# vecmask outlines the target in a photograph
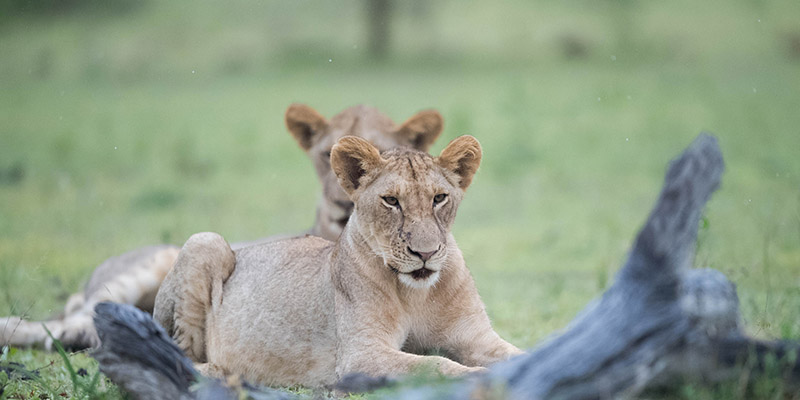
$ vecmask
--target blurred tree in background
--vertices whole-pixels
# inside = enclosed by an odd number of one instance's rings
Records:
[[[8,16],[19,16],[23,15],[36,16],[53,16],[81,12],[118,13],[126,13],[144,5],[147,0],[0,0],[0,12]]]
[[[389,50],[391,39],[391,23],[393,8],[393,0],[366,0],[366,11],[368,27],[367,31],[368,33],[369,51],[372,56],[377,59],[384,59]]]

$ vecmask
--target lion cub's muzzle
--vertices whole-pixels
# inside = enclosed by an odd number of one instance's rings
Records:
[[[408,246],[406,249],[406,260],[404,268],[396,268],[390,265],[390,268],[397,274],[401,281],[413,287],[426,287],[432,284],[438,279],[438,275],[442,266],[442,262],[446,257],[446,252],[442,250],[442,246],[437,246],[433,251],[417,251]]]

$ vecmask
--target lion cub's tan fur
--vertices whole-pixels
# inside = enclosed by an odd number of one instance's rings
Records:
[[[383,153],[361,138],[343,137],[332,149],[331,164],[341,186],[355,205],[354,212],[336,243],[312,236],[268,243],[233,251],[222,237],[213,233],[196,234],[187,241],[157,296],[154,316],[203,371],[213,375],[238,374],[249,380],[267,384],[318,386],[331,384],[347,373],[360,372],[372,375],[397,375],[407,373],[424,364],[431,364],[446,375],[461,375],[520,353],[519,349],[500,338],[493,330],[460,251],[450,231],[460,201],[479,164],[482,152],[476,139],[466,136],[453,140],[437,159],[413,149],[394,149]],[[417,355],[433,348],[444,352],[448,357]]]
[[[402,124],[396,126],[390,118],[374,108],[362,105],[349,108],[328,120],[310,107],[302,104],[293,104],[286,111],[285,120],[288,130],[312,161],[323,190],[317,209],[317,218],[309,233],[333,240],[339,236],[352,210],[352,203],[338,185],[329,163],[331,146],[341,137],[347,135],[359,136],[373,143],[381,150],[407,145],[425,152],[440,134],[443,124],[442,116],[434,110],[421,111]],[[148,312],[152,312],[155,295],[164,277],[174,264],[180,248],[176,246],[163,245],[140,248],[108,259],[96,268],[83,291],[70,297],[63,316],[44,323],[64,345],[74,349],[97,346],[98,340],[92,322],[93,308],[98,303],[104,301],[132,304]],[[42,346],[49,349],[52,342],[40,322],[29,322],[16,317],[0,318],[0,346]],[[234,249],[287,237],[283,235],[263,238],[248,242],[233,243]]]

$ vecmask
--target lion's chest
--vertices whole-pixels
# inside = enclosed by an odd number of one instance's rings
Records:
[[[437,351],[442,347],[439,320],[434,310],[434,304],[428,304],[429,307],[416,310],[409,315],[408,322],[402,347],[403,351],[409,352],[415,354],[429,354]]]

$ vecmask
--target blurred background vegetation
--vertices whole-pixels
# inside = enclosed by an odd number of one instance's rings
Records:
[[[437,108],[445,118],[445,132],[432,151],[437,152],[456,135],[474,134],[484,146],[484,163],[461,208],[454,231],[498,331],[514,343],[528,348],[565,324],[608,285],[658,193],[666,163],[704,129],[717,134],[728,164],[722,187],[709,204],[700,233],[696,266],[719,268],[738,285],[746,324],[759,337],[800,339],[800,1],[725,0],[650,2],[634,0],[504,1],[393,1],[389,0],[281,1],[1,0],[0,5],[0,313],[42,318],[56,313],[102,260],[142,245],[164,242],[179,244],[195,231],[214,230],[234,242],[310,228],[319,190],[311,164],[286,132],[282,114],[291,102],[307,103],[329,117],[349,106],[362,103],[378,107],[399,123],[423,108]],[[10,358],[44,366],[52,356],[26,350]]]

